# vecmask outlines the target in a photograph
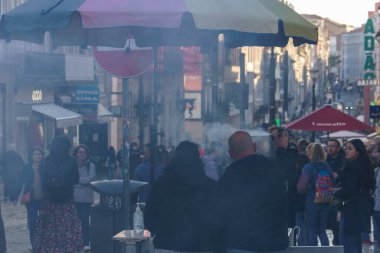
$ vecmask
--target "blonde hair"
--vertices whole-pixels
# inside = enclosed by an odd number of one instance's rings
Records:
[[[326,160],[326,153],[324,149],[321,144],[317,143],[312,143],[307,146],[306,151],[309,157],[312,162],[322,162]]]

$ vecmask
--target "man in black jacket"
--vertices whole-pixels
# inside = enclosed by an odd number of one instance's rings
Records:
[[[289,163],[289,157],[286,151],[288,143],[286,135],[279,137],[276,160],[256,154],[256,147],[250,135],[243,131],[237,131],[228,139],[229,153],[234,162],[226,168],[226,172],[217,183],[210,210],[210,226],[213,238],[213,242],[216,252],[239,253],[248,252],[286,252],[288,244],[287,227],[287,204],[285,171],[282,166]]]

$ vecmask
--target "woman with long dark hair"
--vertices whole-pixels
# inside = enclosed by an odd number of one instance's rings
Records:
[[[67,136],[58,136],[53,139],[49,149],[50,153],[46,158],[41,170],[42,183],[44,196],[44,201],[37,222],[33,246],[34,252],[39,253],[51,252],[60,253],[72,253],[77,252],[83,249],[81,225],[74,201],[74,185],[78,184],[79,176],[76,159],[69,155],[71,146],[71,142]]]
[[[210,194],[215,182],[205,175],[202,161],[200,157],[197,145],[188,141],[182,141],[176,149],[172,160],[164,170],[163,174],[154,183],[146,205],[145,214],[145,221],[146,227],[154,236],[154,245],[156,252],[170,252],[174,251],[193,252],[212,251],[211,242],[206,223],[207,211]]]
[[[370,159],[364,144],[360,139],[353,139],[346,142],[345,157],[345,165],[342,174],[341,181],[342,187],[334,195],[334,197],[343,200],[344,204],[341,210],[340,223],[340,242],[343,244],[345,253],[362,253],[361,233],[368,233],[370,230],[370,218],[372,211],[372,194],[375,188],[375,179],[374,170],[371,164]]]

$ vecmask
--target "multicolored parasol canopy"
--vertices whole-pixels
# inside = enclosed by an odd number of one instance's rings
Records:
[[[20,40],[43,43],[45,31],[50,31],[55,45],[97,45],[123,47],[128,39],[130,33],[134,35],[137,45],[142,46],[188,45],[209,46],[211,41],[217,41],[219,34],[224,34],[226,47],[251,46],[285,46],[288,42],[289,38],[293,38],[293,43],[297,46],[305,43],[316,44],[318,37],[318,29],[288,6],[277,0],[132,0],[30,0],[2,16],[0,26],[0,38]]]

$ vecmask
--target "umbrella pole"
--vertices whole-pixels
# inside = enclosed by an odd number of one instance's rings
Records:
[[[127,78],[123,78],[122,82],[123,86],[123,155],[124,159],[123,168],[124,196],[125,210],[125,229],[132,229],[131,223],[130,208],[130,184],[129,161],[129,139],[128,118],[129,86],[129,81]]]
[[[271,125],[275,124],[275,98],[276,86],[275,73],[276,63],[274,51],[274,47],[271,47],[270,61],[269,68],[269,124]]]
[[[158,48],[157,46],[153,46],[154,62],[153,60],[154,65],[153,80],[153,98],[152,119],[152,123],[150,131],[150,182],[149,180],[150,188],[152,185],[154,180],[154,176],[157,165],[157,138],[158,132],[157,134],[158,116],[158,104],[157,100],[158,88]]]
[[[240,111],[240,129],[245,129],[245,105],[246,107],[245,97],[245,55],[244,53],[240,53],[239,55],[240,75]]]

